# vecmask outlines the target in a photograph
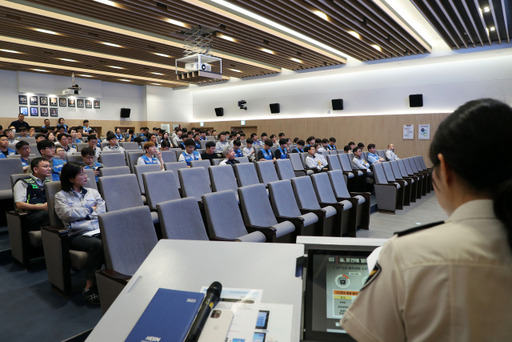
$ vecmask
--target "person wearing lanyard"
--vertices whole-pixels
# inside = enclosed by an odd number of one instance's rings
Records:
[[[271,150],[271,148],[273,144],[272,140],[268,139],[266,139],[264,143],[264,144],[263,148],[259,150],[258,155],[258,161],[272,160],[276,160],[275,159]]]
[[[28,142],[22,140],[16,144],[16,149],[17,153],[20,157],[22,163],[23,171],[26,172],[30,165],[30,163],[29,159],[31,151],[30,146]]]
[[[240,147],[241,147],[241,143],[239,139],[233,141],[233,151],[235,155],[235,158],[241,157],[245,156],[244,155]]]
[[[164,163],[162,157],[162,152],[158,151],[154,143],[152,142],[147,142],[143,145],[145,152],[145,154],[138,158],[137,163],[137,165],[158,164],[159,164],[161,169],[165,168],[164,167]]]
[[[275,158],[278,159],[286,159],[288,158],[287,145],[288,139],[284,138],[279,139],[279,143],[280,147],[275,151]]]
[[[196,160],[202,160],[201,156],[198,152],[194,150],[196,145],[193,139],[186,139],[184,143],[185,147],[185,151],[181,153],[179,158],[178,161],[184,161],[186,162],[188,167],[192,166],[191,165],[191,161]]]
[[[336,139],[334,137],[330,137],[332,138],[329,138],[329,142],[328,146],[327,146],[329,150],[336,150],[336,145],[335,147]]]
[[[304,147],[305,143],[304,140],[300,139],[299,141],[298,139],[296,146],[291,152],[294,153],[300,153],[304,152]]]
[[[121,132],[120,128],[117,128],[115,132],[116,139],[119,141],[123,141],[123,136]]]

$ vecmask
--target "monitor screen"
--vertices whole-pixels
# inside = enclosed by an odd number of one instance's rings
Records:
[[[306,288],[304,308],[304,340],[310,341],[352,341],[348,334],[340,327],[340,321],[347,309],[356,298],[369,275],[367,259],[372,251],[321,250],[309,249],[308,254],[308,262],[306,278]]]

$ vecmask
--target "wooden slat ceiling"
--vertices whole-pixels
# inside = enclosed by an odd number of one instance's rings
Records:
[[[395,12],[380,0],[230,0],[231,3],[301,34],[299,38],[228,10],[210,0],[120,0],[110,1],[72,0],[0,0],[0,69],[31,71],[42,68],[53,74],[69,76],[74,71],[77,75],[86,74],[101,80],[119,82],[123,79],[138,85],[156,84],[168,87],[182,87],[188,84],[177,80],[175,70],[175,59],[184,56],[184,30],[201,26],[215,31],[210,54],[222,58],[224,79],[231,77],[246,78],[278,73],[283,69],[304,70],[345,64],[347,56],[366,61],[428,53],[432,49],[413,29],[402,22]],[[487,37],[482,29],[482,21],[475,9],[479,0],[470,0],[464,7],[453,0],[446,1],[451,5],[442,9],[439,1],[413,0],[417,7],[445,39],[464,35],[462,27],[467,30],[468,38],[448,44],[456,49],[494,42],[494,36],[500,37],[501,41],[509,41],[510,20],[503,9],[505,0],[493,0],[490,6],[496,30]],[[39,32],[35,28],[53,31],[58,35]],[[450,17],[448,21],[439,14],[446,12]],[[309,42],[304,36],[315,39],[319,44]],[[122,47],[106,46],[104,42],[117,44]],[[440,18],[442,24],[437,26],[434,18]],[[454,10],[456,18],[461,17],[460,24],[455,23]],[[10,53],[4,50],[12,50],[20,53]],[[456,27],[454,32],[450,31],[450,26]],[[221,39],[222,35],[233,40]],[[429,14],[431,8],[435,14]]]

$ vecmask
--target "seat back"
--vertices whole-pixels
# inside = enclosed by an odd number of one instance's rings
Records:
[[[165,170],[172,171],[174,171],[174,175],[176,183],[179,189],[181,186],[178,176],[178,169],[185,168],[187,168],[187,164],[184,162],[166,162],[168,163],[164,163],[164,166]]]
[[[289,217],[295,217],[302,216],[298,206],[294,195],[292,186],[290,180],[280,180],[282,181],[271,182],[268,184],[268,188],[272,207],[276,216]]]
[[[32,137],[28,136],[26,137],[18,137],[17,140],[20,141],[25,141],[29,143],[30,144],[36,144],[36,142],[35,137]]]
[[[53,181],[45,184],[45,190],[47,199],[47,203],[49,218],[50,226],[58,228],[63,228],[64,226],[61,220],[57,215],[55,211],[55,196],[61,189],[61,181]]]
[[[121,152],[102,152],[100,155],[100,161],[105,167],[109,167],[126,166],[126,158],[125,153]]]
[[[349,192],[346,184],[345,179],[341,170],[335,170],[331,171],[328,171],[329,180],[330,180],[332,188],[333,188],[335,196],[338,198],[350,198],[351,196]]]
[[[259,184],[259,181],[254,163],[248,163],[240,164],[240,163],[234,165],[235,174],[238,182],[238,186],[241,187],[255,184]]]
[[[290,179],[295,177],[295,175],[292,164],[290,160],[291,159],[278,159],[280,160],[276,160],[275,165],[280,180]]]
[[[127,165],[123,166],[111,167],[106,167],[100,168],[100,177],[107,176],[117,175],[130,174],[130,169]]]
[[[204,240],[208,240],[208,238],[205,227],[197,201],[194,198],[190,197],[189,198],[177,199],[160,202],[156,205],[163,238],[167,239]],[[144,175],[146,177],[153,173],[148,173]],[[166,171],[170,172],[174,171]]]
[[[84,169],[85,174],[86,172],[87,178],[87,184],[84,186],[86,187],[98,190],[98,188],[96,180],[95,173],[93,169]]]
[[[220,158],[213,158],[215,159],[211,159],[212,165],[215,166],[219,165],[224,159]]]
[[[80,152],[85,148],[89,146],[90,145],[86,142],[81,142],[83,143],[77,143],[76,146],[77,151]]]
[[[382,158],[387,159],[385,154],[385,150],[377,150],[377,155]]]
[[[279,180],[274,163],[273,161],[261,161],[255,163],[256,168],[259,178],[260,182],[264,184],[266,186],[268,182],[278,181]]]
[[[140,189],[135,174],[129,174],[127,175],[120,175],[100,177],[99,180],[102,198],[105,200],[106,208],[109,211],[119,210],[129,208],[143,206],[143,202],[140,193]]]
[[[27,178],[28,176],[28,174],[22,173],[19,173],[15,174],[11,174],[10,176],[11,186],[11,190],[16,182],[16,181],[20,179]]]
[[[348,154],[344,153],[338,155],[340,161],[341,169],[345,172],[351,172],[352,170],[352,165],[350,160],[349,155],[352,156],[352,154]]]
[[[11,191],[11,196],[7,197],[9,199],[12,195],[12,189],[10,175],[13,174],[23,174],[23,169],[20,158],[4,158],[0,160],[0,190],[6,190],[7,192]]]
[[[73,153],[66,156],[66,158],[68,163],[73,162],[81,164],[83,163],[83,159],[80,153]]]
[[[340,160],[337,154],[330,154],[326,156],[328,164],[329,170],[342,170],[341,163],[340,165]]]
[[[301,161],[304,167],[306,167],[306,163],[305,161],[309,153],[307,152],[300,152],[302,153],[297,153],[300,155]]]
[[[171,162],[177,162],[176,153],[173,151],[170,150],[166,151],[161,151],[162,155],[162,160],[163,158],[164,163]]]
[[[241,163],[249,163],[249,161],[248,157],[244,156],[242,157],[237,157],[236,160],[237,160]]]
[[[406,159],[402,159],[402,161],[407,173],[410,175],[414,175],[414,173],[413,169],[412,169],[410,164],[408,158],[404,158]]]
[[[211,167],[211,163],[210,160],[192,160],[190,164],[191,164],[191,167],[203,167],[206,171],[210,165]]]
[[[381,164],[385,175],[388,182],[395,182],[396,180],[396,179],[392,170],[391,165],[389,162],[385,162]]]
[[[405,165],[402,159],[398,159],[400,160],[396,160],[397,163],[399,167],[402,177],[407,177],[409,175],[405,167]]]
[[[99,215],[99,222],[104,250],[105,258],[106,268],[127,275],[133,275],[151,251],[158,241],[151,216],[149,207],[144,206],[134,208],[112,211]]]
[[[289,156],[294,171],[305,171],[304,165],[302,161],[301,157],[299,153],[290,153]]]
[[[230,239],[235,239],[248,233],[243,220],[238,204],[235,191],[222,191],[220,192],[205,194],[203,197],[203,202],[209,235],[212,237],[218,237]]]
[[[140,145],[136,142],[120,142],[120,145],[127,151],[140,151],[139,146]]]
[[[211,191],[208,174],[205,168],[201,167],[197,167],[193,168],[187,168],[179,169],[178,172],[179,179],[184,197],[195,197],[197,201],[201,201],[201,196],[207,193],[210,193]]]
[[[336,199],[335,195],[330,182],[328,174],[324,172],[311,175],[311,179],[317,196],[318,200],[323,203],[334,203],[338,202]]]
[[[406,163],[410,163],[409,164],[413,173],[418,173],[419,171],[419,170],[415,162],[413,157],[408,157],[410,158],[405,158]]]
[[[138,182],[140,191],[140,193],[144,195],[145,191],[142,176],[145,172],[161,171],[161,166],[158,164],[147,164],[145,165],[135,165],[134,168],[135,174],[137,177]]]
[[[142,174],[142,180],[144,187],[147,200],[147,204],[151,210],[156,210],[159,203],[171,200],[179,199],[181,198],[175,176],[174,171],[153,171],[151,172],[146,172]]]
[[[238,193],[244,219],[247,224],[262,227],[269,227],[278,223],[273,212],[265,186],[262,184],[256,184],[238,188]]]
[[[388,183],[383,167],[381,163],[375,163],[373,166],[374,177],[376,185],[377,184],[388,184]]]
[[[395,161],[390,161],[389,163],[391,167],[393,174],[396,180],[397,179],[403,179],[398,163],[398,161],[394,160]]]
[[[310,177],[299,177],[291,180],[296,200],[300,209],[309,209],[314,210],[321,209],[320,205],[317,199],[315,191]]]
[[[142,156],[144,153],[140,151],[128,151],[127,149],[126,154],[126,158],[128,165],[133,173],[134,171],[134,167],[137,163],[138,158]]]
[[[423,168],[423,167],[420,160],[421,157],[419,156],[415,156],[413,157],[412,158],[412,159],[416,166],[417,170],[422,171],[423,171],[427,168]]]
[[[210,179],[211,177],[212,191],[216,192],[228,190],[236,191],[238,186],[233,168],[229,165],[224,165],[220,166],[210,166],[209,169]]]

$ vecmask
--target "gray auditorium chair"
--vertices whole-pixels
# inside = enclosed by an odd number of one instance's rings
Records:
[[[210,166],[209,171],[211,182],[213,192],[217,192],[227,190],[231,190],[236,191],[238,187],[236,179],[233,168],[229,165],[223,165],[221,166]]]
[[[424,181],[423,183],[422,194],[425,195],[429,192],[430,192],[431,176],[430,172],[422,170],[420,166],[419,168],[416,162],[415,157],[404,158],[405,163],[409,163],[410,166],[414,174],[422,177]]]
[[[164,166],[165,170],[173,171],[175,177],[176,183],[178,186],[178,188],[181,188],[181,185],[179,181],[178,174],[178,170],[182,168],[187,168],[187,164],[184,162],[166,162],[168,163],[164,163]]]
[[[362,229],[369,229],[370,215],[370,192],[349,192],[342,171],[336,170],[327,172],[336,198],[338,201],[343,200],[349,200],[356,209],[356,227]]]
[[[100,168],[100,177],[107,176],[130,174],[130,169],[127,165],[123,166],[111,167],[106,167]]]
[[[54,200],[55,194],[61,190],[61,183],[57,181],[45,183],[47,198],[50,226],[42,227],[41,234],[49,283],[66,294],[72,293],[74,289],[72,284],[71,269],[80,270],[84,268],[86,264],[88,255],[87,252],[71,249],[69,245],[68,234],[67,228],[63,226],[62,222],[55,212],[55,202]]]
[[[350,154],[341,153],[343,154],[338,154],[338,156],[343,173],[347,176],[347,185],[350,191],[360,191],[364,190],[365,185],[366,181],[366,173],[361,170],[354,170],[352,167],[352,163],[350,159],[354,155]]]
[[[406,169],[404,161],[401,159],[397,160],[396,161],[398,166],[401,174],[403,178],[407,180],[408,178],[412,180],[416,185],[416,199],[420,199],[421,197],[422,190],[421,189],[420,177],[413,175],[409,175]]]
[[[144,173],[149,172],[160,171],[162,167],[158,164],[147,164],[145,165],[135,165],[134,168],[134,172],[137,177],[138,182],[141,194],[145,196],[145,191],[142,176]]]
[[[83,163],[83,159],[80,153],[73,153],[66,156],[67,160],[68,163],[72,162],[79,163],[79,164]]]
[[[267,241],[270,241],[269,237],[275,234],[275,238],[277,242],[295,242],[297,233],[294,225],[289,221],[278,222],[273,212],[265,186],[262,184],[249,185],[251,186],[240,187],[238,190],[239,198],[245,224],[248,229],[259,228],[267,237]]]
[[[4,158],[0,160],[0,199],[1,201],[5,200],[12,201],[13,197],[12,185],[10,176],[13,174],[22,174],[23,172],[21,161],[19,158]]]
[[[311,174],[314,172],[310,170],[306,171],[300,155],[299,153],[289,153],[289,158],[292,164],[293,169],[296,176],[303,176],[307,174]]]
[[[273,161],[261,161],[254,163],[256,167],[257,172],[260,182],[264,184],[265,186],[270,182],[277,181],[279,180],[274,163]]]
[[[85,187],[92,188],[96,190],[98,190],[97,181],[96,183],[95,173],[93,169],[84,169],[85,174],[86,172],[87,178],[87,182],[85,186]]]
[[[302,214],[299,208],[294,195],[290,180],[280,180],[282,181],[270,182],[268,186],[271,204],[277,220],[280,222],[286,220],[292,222],[295,226],[298,235],[322,235],[322,229],[321,222],[316,214],[312,213],[306,213]]]
[[[220,240],[227,240],[249,242],[267,242],[267,236],[261,230],[252,229],[245,226],[238,204],[235,191],[228,190],[214,193],[206,194],[202,197],[203,201],[208,230],[211,239]],[[273,242],[274,234],[266,234],[272,238],[268,240]]]
[[[254,163],[246,163],[242,164],[240,163],[234,165],[235,174],[237,179],[238,185],[239,187],[251,185],[260,183],[257,174],[256,169]]]
[[[407,183],[407,187],[409,188],[410,196],[410,202],[416,202],[418,188],[417,190],[417,183],[413,178],[407,177],[402,176],[397,160],[393,160],[393,161],[388,162],[390,166],[393,173],[394,178],[398,180],[402,180]]]
[[[311,178],[316,194],[321,206],[331,205],[338,211],[338,218],[341,220],[335,228],[340,230],[338,232],[334,231],[334,234],[338,233],[338,236],[356,237],[357,228],[356,227],[356,208],[350,200],[337,200],[335,195],[327,173],[318,173],[311,176]]]
[[[147,204],[151,210],[155,211],[159,203],[171,200],[181,199],[178,186],[176,183],[176,179],[174,171],[154,171],[152,172],[145,172],[142,176],[143,183],[147,200]]]
[[[306,213],[310,212],[317,215],[322,223],[321,235],[326,236],[338,236],[340,235],[335,233],[340,230],[335,226],[340,220],[337,216],[337,212],[334,207],[330,206],[321,207],[314,190],[312,182],[310,177],[298,177],[291,180],[294,193],[298,206],[302,213]]]
[[[211,192],[210,183],[208,173],[206,169],[202,167],[198,167],[194,168],[186,168],[178,170],[178,175],[181,186],[183,197],[194,197],[198,202],[202,201],[201,196]]]
[[[102,152],[99,157],[101,164],[105,167],[127,166],[125,153],[121,152]]]
[[[191,161],[191,167],[202,167],[206,169],[207,170],[209,166],[211,166],[212,165],[209,160],[195,160]]]
[[[220,158],[215,158],[211,160],[213,166],[216,166],[220,164],[224,159]]]
[[[422,156],[415,156],[411,158],[415,161],[414,162],[418,170],[426,175],[427,179],[427,184],[426,189],[427,193],[429,193],[433,190],[432,181],[432,169],[427,168],[425,164]]]
[[[25,141],[29,143],[30,144],[36,144],[35,137],[32,137],[29,136],[25,137],[21,137],[15,138],[19,141]]]
[[[399,197],[399,183],[392,183],[394,184],[388,183],[386,178],[381,164],[377,163],[372,166],[373,168],[375,179],[375,186],[374,184],[376,198],[379,211],[387,211],[395,213],[396,209],[403,209],[403,197]]]
[[[138,158],[142,156],[144,153],[140,151],[127,151],[129,150],[125,151],[127,163],[133,173],[134,171],[134,167],[135,165],[136,167]]]
[[[87,142],[83,142],[81,143],[77,143],[76,146],[77,152],[81,152],[84,148],[89,147],[89,144]]]
[[[275,164],[276,170],[278,174],[280,180],[290,179],[296,177],[290,159],[278,159],[280,160],[276,160]]]
[[[190,197],[159,202],[156,206],[159,217],[162,234],[162,238],[167,239],[203,240],[208,240],[208,236],[206,230],[198,203],[194,198]]]
[[[403,197],[403,205],[410,205],[411,201],[411,186],[406,180],[400,179],[395,178],[391,166],[392,165],[388,162],[383,162],[381,164],[388,183],[398,183],[400,186],[399,196]]]
[[[161,151],[162,155],[162,160],[163,158],[164,163],[171,162],[177,162],[176,154],[172,151],[168,150],[170,151]]]
[[[139,144],[136,142],[120,142],[120,145],[127,151],[140,151]]]
[[[149,208],[144,206],[132,208],[103,213],[99,217],[99,222],[105,258],[105,270],[97,271],[96,276],[102,310],[104,313],[106,311],[151,251],[158,241],[152,221],[151,214]]]
[[[242,157],[236,157],[236,161],[237,160],[241,163],[249,163],[249,161],[248,157],[244,156]]]
[[[341,168],[340,160],[337,154],[330,154],[326,156],[326,157],[328,164],[329,170],[333,171],[334,170],[338,170],[342,171],[342,166]]]

